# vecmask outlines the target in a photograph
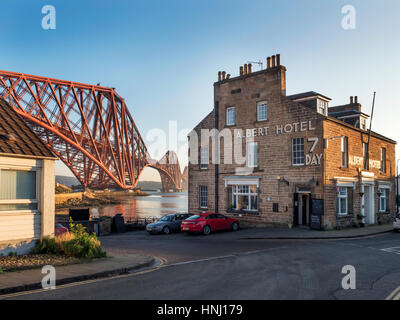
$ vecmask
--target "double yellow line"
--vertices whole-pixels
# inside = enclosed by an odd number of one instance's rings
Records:
[[[400,300],[400,286],[396,288],[385,300]]]

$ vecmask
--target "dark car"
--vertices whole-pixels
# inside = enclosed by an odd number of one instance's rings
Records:
[[[212,231],[216,231],[229,230],[238,231],[240,227],[239,220],[225,216],[221,214],[209,213],[203,213],[198,215],[194,215],[184,221],[181,225],[181,230],[190,233],[202,233],[205,235],[209,235]]]
[[[154,223],[148,224],[146,227],[146,231],[150,233],[151,234],[157,234],[161,233],[165,234],[169,234],[172,232],[179,232],[181,229],[181,225],[182,221],[193,215],[191,214],[170,214],[163,216],[160,220]]]

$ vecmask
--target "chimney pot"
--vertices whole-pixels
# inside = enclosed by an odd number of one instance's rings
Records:
[[[350,96],[350,104],[353,104],[353,96]]]
[[[276,65],[276,56],[274,55],[271,57],[272,61],[272,67],[275,67]]]
[[[218,81],[221,81],[222,79],[222,73],[220,70],[218,73]]]
[[[252,64],[248,64],[248,73],[252,73]]]
[[[358,104],[358,96],[355,96],[354,100],[355,98],[355,104]]]
[[[271,68],[271,57],[267,57],[267,69]]]
[[[276,65],[279,66],[281,65],[280,58],[280,54],[277,54],[276,57]]]
[[[248,66],[246,63],[244,66],[244,74],[248,74]]]
[[[226,77],[226,73],[224,70],[222,73],[222,78],[224,81]]]
[[[240,66],[240,76],[242,76],[244,72],[243,66]]]

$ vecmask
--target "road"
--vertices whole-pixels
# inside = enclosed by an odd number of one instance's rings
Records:
[[[110,253],[123,252],[133,253],[138,252],[161,257],[165,264],[148,272],[100,280],[89,283],[59,287],[55,290],[35,292],[14,297],[14,299],[97,299],[251,299],[384,299],[400,285],[400,234],[390,233],[368,238],[348,240],[246,240],[237,238],[237,233],[219,233],[208,236],[190,236],[182,234],[151,236],[142,231],[102,238],[103,245]],[[353,265],[356,270],[356,290],[343,290],[341,284],[344,275],[341,271],[344,265]]]

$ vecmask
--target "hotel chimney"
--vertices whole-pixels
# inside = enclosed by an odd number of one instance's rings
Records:
[[[276,57],[276,65],[279,66],[281,65],[280,58],[280,54],[277,54]]]
[[[271,67],[271,57],[267,57],[267,69],[270,69]]]
[[[274,55],[271,57],[272,61],[272,67],[276,67],[276,56]]]

